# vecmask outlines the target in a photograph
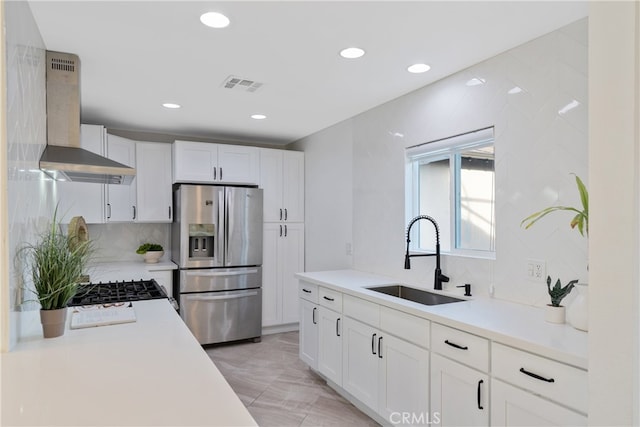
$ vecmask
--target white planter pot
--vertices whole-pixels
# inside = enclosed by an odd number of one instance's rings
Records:
[[[158,263],[160,258],[164,255],[164,251],[147,251],[143,256],[145,263]]]
[[[567,311],[567,321],[576,329],[584,331],[588,331],[588,288],[587,284],[577,284],[576,288],[578,291],[578,295],[569,307]]]
[[[564,306],[555,307],[551,305],[547,305],[545,308],[545,320],[548,322],[561,324],[565,323],[566,319],[566,310]]]

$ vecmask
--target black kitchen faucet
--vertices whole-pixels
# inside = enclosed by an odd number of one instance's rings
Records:
[[[436,267],[434,277],[434,290],[442,290],[442,282],[449,282],[449,277],[441,273],[440,262],[440,253],[439,230],[437,223],[432,217],[425,215],[420,215],[411,220],[407,228],[407,243],[404,269],[410,269],[410,257],[432,256],[436,256]],[[435,228],[436,238],[436,253],[418,254],[409,254],[410,234],[411,229],[414,224],[421,219],[425,219],[431,222]]]

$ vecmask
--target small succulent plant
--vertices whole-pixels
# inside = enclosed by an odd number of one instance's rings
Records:
[[[550,276],[547,277],[547,284],[548,290],[551,300],[551,305],[555,307],[560,307],[561,300],[564,298],[570,293],[576,283],[578,283],[578,280],[573,280],[569,282],[566,286],[562,287],[560,280],[559,278],[552,289],[551,284],[552,280]]]
[[[139,247],[136,251],[137,254],[144,254],[149,251],[163,251],[163,247],[162,246],[158,244],[149,243],[145,243],[140,246]]]

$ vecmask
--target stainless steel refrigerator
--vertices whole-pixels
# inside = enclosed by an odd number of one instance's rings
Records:
[[[172,225],[172,259],[179,266],[174,287],[178,300],[180,315],[191,331],[201,344],[210,344],[251,338],[258,342],[261,336],[262,308],[262,277],[263,199],[262,190],[257,188],[183,184],[174,189],[174,221]]]

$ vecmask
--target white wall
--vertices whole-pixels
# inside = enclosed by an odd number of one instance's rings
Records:
[[[589,85],[591,110],[589,117],[589,173],[591,185],[590,205],[589,338],[589,424],[594,426],[607,425],[640,425],[638,412],[640,407],[638,350],[639,338],[639,304],[638,286],[640,218],[639,210],[640,190],[640,4],[636,2],[592,2],[590,10]]]
[[[4,25],[6,33],[5,46],[6,62],[7,108],[6,112],[7,134],[7,144],[1,148],[6,151],[8,174],[8,191],[7,233],[2,236],[9,239],[2,257],[6,257],[9,267],[9,282],[1,281],[0,286],[9,288],[9,301],[2,304],[10,312],[8,345],[9,349],[18,341],[20,326],[18,313],[22,299],[32,299],[34,295],[21,293],[24,275],[23,266],[16,262],[16,249],[26,243],[33,243],[39,230],[49,222],[54,210],[53,193],[55,188],[53,181],[47,179],[38,169],[38,161],[46,143],[45,47],[27,2],[4,2]]]
[[[531,213],[553,204],[580,205],[572,171],[587,181],[587,23],[584,19],[413,92],[304,139],[293,145],[306,151],[306,176],[308,205],[306,213],[307,235],[307,270],[340,268],[348,264],[332,253],[332,249],[341,250],[336,242],[328,243],[312,236],[328,232],[328,217],[333,228],[347,231],[352,222],[353,266],[360,270],[387,275],[420,286],[433,287],[434,258],[415,259],[410,270],[403,270],[405,235],[405,147],[495,125],[496,177],[496,260],[443,257],[443,272],[451,277],[448,287],[471,283],[475,294],[487,294],[490,283],[495,283],[496,298],[538,305],[547,304],[546,285],[525,279],[526,260],[530,258],[546,260],[548,274],[566,281],[576,278],[587,281],[587,240],[568,227],[572,216],[560,214],[547,218],[526,232],[520,226],[521,220]],[[340,188],[341,200],[349,200],[346,193],[351,185],[352,216],[335,214],[333,192],[316,192],[325,182]],[[343,162],[342,151],[352,150],[352,164],[331,169],[331,180],[327,182],[327,166],[337,159]],[[579,102],[577,107],[561,115],[558,111],[574,100]],[[466,86],[471,77],[485,79],[485,85]],[[348,241],[349,236],[335,234],[336,239]],[[508,93],[516,86],[523,90],[518,93]]]

